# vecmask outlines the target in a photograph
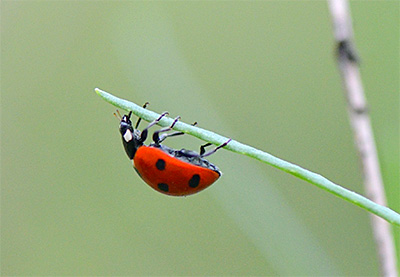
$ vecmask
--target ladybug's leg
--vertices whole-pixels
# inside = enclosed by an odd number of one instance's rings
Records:
[[[203,155],[205,152],[205,148],[212,145],[211,143],[206,143],[208,144],[201,145],[200,148],[200,156],[204,156]]]
[[[158,130],[153,133],[153,141],[157,144],[161,143],[163,141],[168,137],[176,136],[185,134],[183,133],[185,132],[180,132],[180,131],[167,134],[158,135],[162,132],[167,132],[171,130],[179,119],[180,119],[179,115],[169,127]],[[197,123],[198,122],[194,122],[191,126],[195,126]]]
[[[168,134],[164,134],[160,136],[157,135],[161,132],[163,131],[161,130],[159,131],[157,131],[153,133],[153,141],[157,144],[161,143],[162,142],[168,137],[176,136],[181,135],[185,134],[183,133],[185,132],[176,132]]]
[[[227,141],[214,149],[206,153],[205,152],[205,147],[212,145],[210,144],[212,143],[208,143],[206,144],[201,146],[200,151],[200,155],[201,157],[205,157],[210,155],[214,153],[221,148],[226,146],[232,139],[228,139]]]
[[[141,118],[139,117],[137,122],[135,126],[135,129],[138,129],[138,127],[141,121]],[[146,109],[146,108],[149,104],[149,102],[146,102],[143,106],[144,109]]]
[[[140,142],[144,142],[146,140],[148,132],[148,129],[159,122],[162,118],[168,114],[168,112],[163,112],[160,116],[160,117],[148,124],[148,126],[142,130],[140,140]]]
[[[175,118],[173,122],[169,127],[163,128],[154,132],[153,135],[153,141],[157,144],[158,144],[165,140],[167,137],[181,135],[185,133],[181,132],[176,132],[168,134],[164,134],[160,136],[159,134],[163,132],[167,132],[171,130],[179,119],[180,119],[180,116],[179,116]]]

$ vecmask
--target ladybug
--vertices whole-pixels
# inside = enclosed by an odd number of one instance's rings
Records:
[[[206,147],[212,144],[208,143],[200,147],[200,153],[185,149],[177,150],[161,144],[166,138],[185,134],[181,132],[164,133],[171,130],[180,117],[175,118],[171,126],[157,130],[153,134],[153,142],[149,145],[144,144],[148,134],[148,129],[159,122],[168,112],[162,113],[160,117],[148,124],[148,126],[141,131],[137,129],[142,118],[139,118],[134,129],[130,118],[133,112],[129,112],[128,114],[121,117],[119,129],[122,137],[122,142],[129,159],[133,160],[133,164],[134,168],[140,177],[152,188],[161,193],[173,196],[187,196],[201,191],[213,184],[221,175],[221,171],[213,164],[204,158],[214,153],[219,149],[227,145],[232,140],[230,139],[221,145],[208,152],[204,151]],[[146,108],[147,102],[142,108]]]

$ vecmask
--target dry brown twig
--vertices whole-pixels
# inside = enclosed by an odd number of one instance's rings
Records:
[[[369,199],[380,205],[386,206],[386,200],[374,138],[359,70],[359,60],[354,47],[353,38],[353,31],[348,1],[346,0],[329,0],[329,5],[333,23],[334,35],[337,45],[337,57],[343,85],[348,105],[348,111],[356,142],[362,166],[365,191]],[[391,226],[388,222],[371,213],[371,222],[380,262],[381,270],[383,276],[398,276],[396,262],[396,256]]]

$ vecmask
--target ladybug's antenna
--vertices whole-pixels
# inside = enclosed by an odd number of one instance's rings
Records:
[[[117,108],[116,113],[114,111],[113,115],[119,120],[123,119],[122,118],[122,117],[118,109]]]

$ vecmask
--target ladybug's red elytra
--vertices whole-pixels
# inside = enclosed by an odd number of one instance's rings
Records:
[[[171,130],[180,117],[176,118],[170,127],[160,129],[153,133],[153,142],[148,146],[144,144],[148,134],[148,129],[159,122],[168,113],[164,112],[159,118],[148,124],[148,126],[141,131],[137,129],[141,120],[139,117],[134,129],[130,118],[133,112],[130,112],[126,115],[122,116],[119,129],[121,134],[124,147],[128,156],[133,162],[134,168],[141,178],[152,188],[161,193],[173,196],[185,196],[194,194],[206,188],[215,182],[221,175],[221,171],[213,164],[204,158],[214,153],[219,149],[227,145],[231,139],[207,153],[204,148],[212,144],[208,143],[200,147],[200,153],[185,149],[177,150],[161,144],[167,137],[175,136],[185,134],[182,132],[165,133]],[[142,107],[146,108],[148,102]]]

